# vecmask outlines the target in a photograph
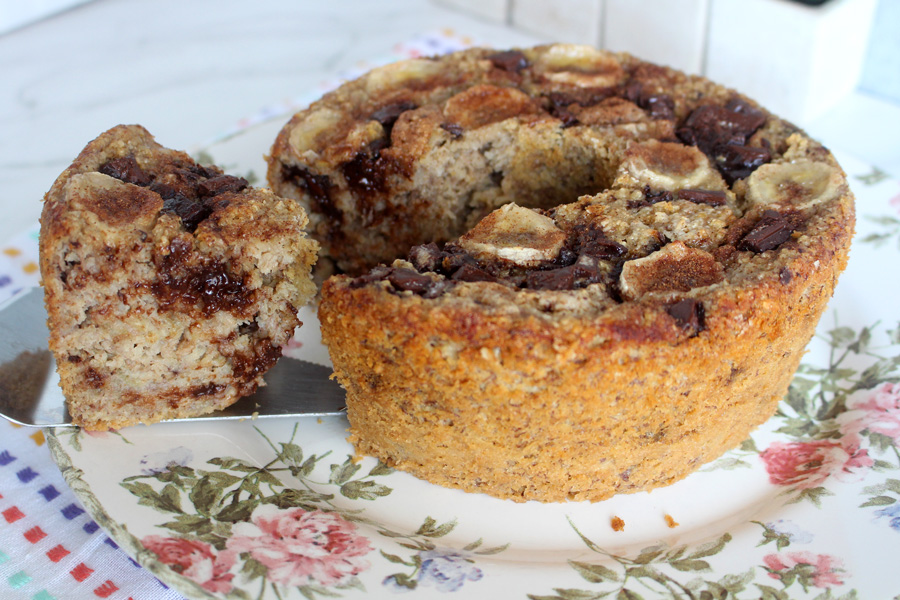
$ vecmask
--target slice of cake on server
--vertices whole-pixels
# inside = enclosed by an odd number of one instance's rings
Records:
[[[275,363],[299,324],[296,311],[316,293],[310,274],[319,245],[303,234],[308,216],[294,200],[279,198],[267,189],[253,189],[245,179],[224,174],[219,168],[199,165],[185,153],[164,148],[141,126],[116,126],[88,144],[47,193],[41,218],[40,259],[51,344],[72,421],[86,428],[98,430],[204,414],[224,408],[264,384],[261,376]]]

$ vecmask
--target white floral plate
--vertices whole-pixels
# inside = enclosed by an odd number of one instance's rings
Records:
[[[900,598],[897,558],[900,553],[900,348],[897,263],[900,240],[900,187],[877,171],[841,156],[858,197],[859,231],[847,272],[790,391],[777,414],[738,448],[679,483],[648,493],[619,496],[600,503],[522,504],[437,487],[353,454],[342,418],[204,423],[170,423],[94,435],[65,428],[50,437],[52,452],[68,482],[93,516],[136,560],[186,596],[271,599],[368,596],[389,597],[401,591],[426,599],[454,592],[471,597],[582,600],[597,598],[850,598],[873,599]],[[204,150],[228,171],[253,177],[263,169],[262,157],[281,123],[255,125]],[[302,314],[305,323],[286,354],[328,364],[313,312]]]

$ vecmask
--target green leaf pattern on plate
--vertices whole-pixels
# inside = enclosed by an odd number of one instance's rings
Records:
[[[280,599],[291,588],[307,598],[339,596],[341,590],[366,590],[357,576],[370,569],[372,557],[407,567],[383,579],[383,586],[393,589],[414,589],[420,585],[431,585],[442,591],[456,591],[467,581],[479,581],[484,573],[475,564],[475,557],[501,553],[507,546],[483,548],[480,538],[461,550],[441,549],[435,541],[454,530],[456,521],[440,523],[428,517],[414,533],[398,533],[364,517],[364,510],[341,508],[333,501],[339,495],[349,500],[372,501],[391,494],[392,488],[378,480],[394,472],[380,461],[365,473],[359,460],[351,456],[340,462],[326,461],[331,453],[307,456],[296,440],[296,425],[289,441],[275,443],[257,429],[273,452],[273,458],[262,467],[236,457],[216,457],[206,461],[207,468],[190,467],[188,455],[157,466],[152,459],[142,474],[126,478],[119,484],[137,498],[138,503],[172,518],[160,525],[166,534],[144,536],[140,542],[173,571],[194,581],[207,591],[230,598],[244,598],[251,583],[258,580],[260,598],[268,588]],[[358,531],[356,523],[367,523],[383,536],[394,540],[410,554],[405,558],[382,551],[373,554],[373,543]],[[327,481],[315,481],[319,464],[327,464]],[[282,482],[290,476],[291,486]]]
[[[554,588],[551,595],[527,595],[530,600],[589,600],[606,598],[625,599],[660,598],[702,600],[732,600],[765,598],[783,600],[795,597],[794,592],[799,587],[805,593],[816,588],[823,590],[816,599],[852,600],[858,597],[853,589],[841,595],[834,595],[831,588],[844,584],[845,571],[839,558],[826,554],[819,554],[806,551],[780,552],[805,533],[796,531],[790,523],[758,524],[763,527],[763,538],[759,546],[775,542],[778,552],[765,555],[762,564],[741,572],[723,575],[710,564],[732,541],[732,534],[726,533],[711,541],[697,545],[656,545],[645,548],[634,557],[618,555],[602,549],[580,532],[575,524],[569,522],[585,544],[605,562],[568,561],[570,565],[581,578],[594,586],[590,589],[572,588]],[[714,572],[718,574],[713,578],[708,575]]]

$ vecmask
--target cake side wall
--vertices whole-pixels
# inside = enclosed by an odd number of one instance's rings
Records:
[[[705,331],[693,338],[681,337],[659,312],[632,307],[628,327],[641,326],[652,339],[632,339],[608,324],[542,323],[536,319],[484,318],[451,310],[432,309],[423,302],[374,301],[369,295],[389,292],[327,284],[321,317],[324,342],[330,347],[338,378],[346,388],[352,440],[357,449],[434,483],[521,501],[601,500],[614,494],[635,492],[674,483],[742,441],[753,429],[771,416],[787,388],[831,294],[841,260],[831,269],[820,269],[786,289],[772,285],[738,295],[729,303],[723,299]],[[381,323],[375,332],[366,323]]]

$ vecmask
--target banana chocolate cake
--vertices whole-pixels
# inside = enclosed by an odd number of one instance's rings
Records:
[[[473,49],[443,57],[418,59],[381,67],[337,89],[291,119],[277,138],[269,159],[269,178],[275,192],[299,200],[310,212],[310,234],[322,243],[326,271],[342,273],[325,281],[319,306],[322,334],[346,393],[351,437],[356,449],[434,483],[521,501],[596,500],[671,484],[730,449],[775,412],[845,265],[855,221],[853,199],[843,172],[827,148],[745,96],[703,78],[583,46],[551,45],[512,51]]]
[[[40,237],[40,262],[50,334],[50,348],[55,357],[61,385],[72,421],[88,429],[101,430],[207,413],[226,407],[263,384],[262,375],[275,363],[299,323],[296,311],[316,293],[310,274],[319,245],[304,234],[307,216],[295,200],[279,198],[266,189],[253,189],[244,178],[224,174],[218,167],[200,165],[184,153],[164,148],[141,126],[117,126],[94,139],[58,178],[44,199]]]

